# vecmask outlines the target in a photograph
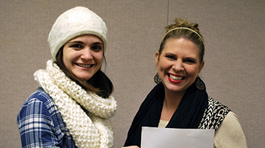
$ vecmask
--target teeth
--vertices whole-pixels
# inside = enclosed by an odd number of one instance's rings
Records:
[[[85,68],[89,68],[93,66],[94,65],[89,65],[81,64],[77,64],[80,66]]]
[[[183,77],[179,77],[171,75],[170,74],[170,78],[174,80],[181,80],[182,78]]]

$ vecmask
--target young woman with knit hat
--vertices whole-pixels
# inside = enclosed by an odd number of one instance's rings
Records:
[[[246,139],[237,117],[228,107],[208,96],[204,82],[200,79],[199,75],[204,65],[204,41],[202,36],[199,31],[198,24],[190,22],[184,19],[176,19],[174,24],[168,25],[166,28],[166,33],[163,38],[159,49],[155,54],[155,59],[158,73],[155,77],[155,81],[157,84],[147,96],[138,111],[129,130],[125,145],[129,148],[139,148],[141,141],[141,128],[144,126],[166,128],[178,128],[201,129],[215,129],[214,148],[247,148]]]
[[[116,101],[111,95],[113,88],[112,82],[101,70],[102,63],[104,59],[104,55],[107,45],[106,39],[107,33],[107,29],[103,20],[96,14],[87,8],[83,7],[75,7],[65,12],[59,16],[53,25],[48,37],[52,59],[47,61],[46,69],[37,70],[34,74],[34,78],[38,83],[40,87],[27,99],[17,117],[17,122],[20,132],[22,147],[62,147],[75,148],[73,147],[86,148],[90,147],[97,148],[108,148],[113,146],[113,134],[110,123],[108,119],[115,113],[116,107]]]

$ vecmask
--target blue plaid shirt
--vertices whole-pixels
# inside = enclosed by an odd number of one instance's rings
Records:
[[[21,138],[22,148],[42,147],[52,147],[74,148],[76,147],[74,141],[67,128],[55,104],[49,95],[41,88],[37,89],[27,100],[23,105],[22,108],[17,117],[17,122]]]

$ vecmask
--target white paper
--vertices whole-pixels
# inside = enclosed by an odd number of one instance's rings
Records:
[[[214,129],[185,129],[167,128],[147,127],[142,127],[141,148],[213,148],[214,134]]]

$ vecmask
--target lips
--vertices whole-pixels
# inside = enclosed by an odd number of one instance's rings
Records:
[[[95,65],[93,64],[80,64],[76,63],[76,65],[77,65],[84,68],[90,68]]]
[[[185,77],[177,75],[169,74],[168,73],[168,77],[169,81],[176,83],[178,83],[182,82],[183,79],[185,79]]]

